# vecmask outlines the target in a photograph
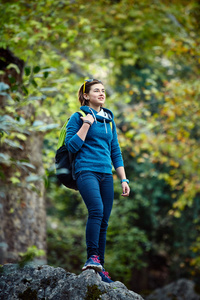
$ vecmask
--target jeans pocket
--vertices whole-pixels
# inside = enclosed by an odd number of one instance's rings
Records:
[[[92,171],[86,170],[82,170],[84,171],[80,171],[80,173],[79,177],[81,181],[88,180],[92,180],[94,177],[94,175]]]

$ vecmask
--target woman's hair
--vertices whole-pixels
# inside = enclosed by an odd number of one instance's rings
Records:
[[[89,81],[85,80],[84,84],[82,84],[78,92],[78,97],[79,101],[81,104],[81,106],[87,105],[88,107],[88,102],[89,102],[88,100],[84,98],[84,93],[88,94],[92,85],[100,83],[103,84],[100,80],[96,79],[89,79],[87,80]]]

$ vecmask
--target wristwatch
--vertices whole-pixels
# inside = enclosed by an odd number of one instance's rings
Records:
[[[121,183],[123,182],[127,182],[129,185],[129,180],[127,179],[123,179],[122,178]]]

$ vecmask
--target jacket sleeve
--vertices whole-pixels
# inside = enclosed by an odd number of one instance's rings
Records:
[[[75,153],[79,151],[82,146],[84,142],[77,134],[82,125],[82,121],[80,118],[80,114],[76,112],[70,118],[68,122],[66,127],[66,131],[65,144],[67,148],[70,152]]]
[[[114,121],[112,121],[113,125],[113,138],[111,144],[111,158],[113,165],[115,169],[121,166],[124,166],[121,150],[119,144],[117,135],[116,126]]]

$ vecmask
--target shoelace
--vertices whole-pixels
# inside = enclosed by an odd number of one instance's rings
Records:
[[[92,259],[94,262],[100,263],[100,259],[99,261],[97,254],[96,256],[93,256]]]
[[[103,274],[110,279],[112,278],[110,277],[108,272],[104,271],[102,271]]]

